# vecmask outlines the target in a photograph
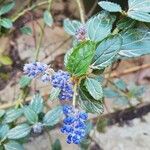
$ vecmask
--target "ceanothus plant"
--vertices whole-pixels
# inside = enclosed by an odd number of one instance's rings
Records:
[[[128,0],[129,8],[126,12],[117,4],[110,2],[102,1],[98,3],[104,10],[92,17],[84,23],[76,20],[64,19],[64,28],[67,33],[73,37],[73,47],[67,51],[64,61],[65,67],[65,71],[59,70],[56,72],[49,66],[41,62],[33,62],[24,65],[24,72],[28,77],[24,78],[25,85],[30,83],[32,78],[37,78],[47,84],[48,83],[53,87],[50,93],[50,99],[53,100],[58,98],[63,104],[62,106],[57,106],[49,111],[44,113],[44,102],[40,94],[36,94],[28,105],[22,106],[16,109],[11,109],[6,111],[1,111],[0,114],[2,124],[0,127],[0,131],[1,147],[5,146],[5,150],[9,150],[8,147],[11,146],[16,148],[16,150],[21,150],[24,148],[18,143],[20,139],[25,139],[31,134],[41,134],[44,130],[57,124],[63,116],[63,122],[60,128],[60,132],[64,133],[67,137],[66,139],[67,143],[79,144],[86,138],[87,132],[87,127],[88,113],[94,113],[101,114],[104,110],[103,103],[104,99],[103,88],[103,84],[100,78],[104,78],[103,73],[107,67],[111,65],[119,59],[127,59],[142,56],[150,53],[150,31],[149,27],[150,19],[150,1],[144,0]],[[17,125],[13,122],[21,116],[25,116],[25,121],[21,124]],[[121,19],[118,19],[115,15],[115,13],[121,13]]]

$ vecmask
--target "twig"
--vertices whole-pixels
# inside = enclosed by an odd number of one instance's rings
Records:
[[[75,108],[76,102],[77,90],[77,84],[75,84],[73,90],[74,94],[73,95],[73,105]]]
[[[51,150],[51,147],[53,143],[50,133],[49,134],[50,131],[46,129],[46,131],[49,141],[49,150]]]
[[[120,123],[122,121],[127,121],[137,118],[141,117],[145,115],[150,112],[150,103],[139,103],[141,104],[137,104],[136,106],[123,109],[116,111],[115,112],[101,115],[100,118],[104,118],[109,120],[109,124],[107,125],[112,125],[118,123]],[[92,119],[94,124],[97,122],[97,117],[96,117]]]
[[[76,2],[77,2],[80,14],[81,22],[84,23],[85,23],[85,17],[83,5],[82,0],[76,0]]]
[[[119,73],[113,72],[111,76],[111,78],[113,78],[117,77],[121,75],[126,75],[134,72],[148,68],[150,68],[150,64],[143,64],[145,65],[133,67],[129,69],[125,70],[121,73]],[[15,105],[16,103],[15,102],[11,102],[11,103],[4,104],[0,106],[0,109],[6,109]],[[30,101],[32,97],[27,97],[26,100],[26,102]],[[105,77],[107,78],[108,77],[106,73]]]
[[[87,18],[89,18],[92,14],[96,7],[98,2],[98,0],[96,0],[94,4],[88,13],[86,17]]]
[[[40,38],[38,43],[36,49],[35,61],[39,60],[38,59],[39,54],[41,45],[42,44],[42,40],[44,35],[44,30],[46,26],[45,22],[41,30],[41,33]],[[48,9],[47,7],[48,11],[50,11],[51,4],[52,0],[48,0]]]
[[[150,64],[145,64],[143,65],[134,67],[127,69],[122,72],[118,73],[119,72],[112,72],[110,78],[115,78],[120,76],[129,74],[135,72],[139,71],[140,70],[147,69],[145,68],[150,68]],[[109,76],[108,72],[106,75],[105,73],[105,75],[106,80]]]
[[[14,22],[19,18],[25,14],[29,11],[30,11],[40,6],[44,5],[48,3],[48,1],[45,1],[41,2],[31,6],[31,7],[28,8],[23,10],[23,11],[17,14],[18,15],[13,18],[12,19],[13,23]]]

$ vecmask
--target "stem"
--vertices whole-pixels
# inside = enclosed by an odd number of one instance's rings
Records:
[[[12,19],[13,23],[14,22],[19,18],[29,11],[30,11],[36,8],[37,7],[44,5],[48,3],[47,1],[42,1],[44,2],[41,2],[31,6],[31,7],[25,9],[21,12],[17,14],[18,15],[13,18]]]
[[[75,108],[76,103],[76,99],[77,91],[77,84],[75,84],[73,90],[74,94],[73,95],[73,105]]]
[[[84,12],[83,3],[81,1],[83,0],[76,0],[76,1],[78,5],[80,15],[81,21],[84,25],[85,22],[85,17]]]
[[[150,68],[150,64],[144,64],[140,66],[137,66],[127,69],[120,73],[116,72],[112,72],[110,78],[115,78],[120,76],[129,74],[134,72],[148,68]],[[105,78],[109,78],[109,74],[107,74],[109,73],[105,74]]]
[[[41,45],[42,44],[42,40],[44,35],[44,29],[46,26],[45,22],[41,30],[41,33],[40,38],[38,43],[36,49],[35,61],[39,60],[38,59],[39,54]],[[48,0],[47,4],[48,2],[48,8],[47,8],[49,12],[50,10],[52,0]]]
[[[125,75],[135,72],[139,71],[140,70],[147,69],[145,68],[150,68],[150,64],[145,64],[143,65],[134,67],[127,69],[122,72],[118,73],[119,72],[113,72],[111,76],[109,77],[112,78],[113,78]],[[17,103],[15,102],[8,102],[10,103],[2,104],[0,105],[0,109],[7,109],[15,105]],[[31,101],[32,97],[28,96],[25,100],[25,102],[27,102]],[[108,78],[108,74],[105,74],[105,78]],[[47,94],[49,93],[45,94],[45,95],[49,95]],[[43,94],[42,96],[44,96]]]
[[[49,140],[49,150],[51,150],[51,146],[53,143],[51,136],[48,130],[46,128],[46,132]]]

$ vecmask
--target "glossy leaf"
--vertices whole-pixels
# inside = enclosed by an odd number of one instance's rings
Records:
[[[51,14],[47,9],[44,13],[43,19],[44,19],[45,24],[51,27],[53,23],[53,19]]]
[[[22,124],[20,125],[19,125],[15,127],[10,130],[9,131],[7,134],[8,139],[18,139],[26,137],[30,132],[31,131],[31,127],[27,124]]]
[[[118,21],[116,26],[118,26],[116,27],[120,30],[124,30],[124,31],[128,29],[133,27],[135,25],[136,21],[130,18],[126,17],[127,18],[124,18]]]
[[[135,11],[129,11],[128,14],[129,17],[136,20],[144,22],[150,22],[150,14],[145,12]]]
[[[14,121],[20,117],[23,113],[23,110],[20,108],[16,109],[11,109],[6,112],[4,116],[3,123],[10,123]]]
[[[122,80],[120,79],[114,81],[116,87],[121,90],[125,91],[127,87],[126,83]]]
[[[66,53],[64,59],[64,65],[67,66],[68,62],[68,60],[74,49],[72,48],[73,49],[69,49]]]
[[[84,91],[82,86],[82,89],[80,86],[79,93],[79,100],[78,102],[80,107],[86,111],[90,113],[96,113],[101,114],[103,112],[104,108],[103,109],[102,98],[101,101],[98,101],[92,98],[90,94],[85,90]]]
[[[4,116],[5,112],[6,111],[1,109],[0,112],[0,118]]]
[[[146,22],[150,22],[150,13],[149,15],[150,11],[150,1],[148,0],[141,0],[143,1],[139,0],[128,0],[129,8],[128,13],[127,11],[128,16],[132,18],[133,19],[140,21]]]
[[[106,67],[112,63],[114,58],[117,54],[119,51],[121,47],[121,42],[122,44],[120,36],[116,35],[115,36],[111,36],[105,39],[97,46],[95,55],[92,61],[92,66],[90,66],[94,69],[102,69]]]
[[[94,127],[93,123],[91,121],[87,121],[86,124],[86,131],[85,129],[86,134],[89,134]]]
[[[15,3],[13,2],[5,4],[4,5],[0,7],[0,15],[1,15],[8,13],[11,9],[12,11],[12,9],[15,5]]]
[[[22,76],[19,81],[19,82],[21,88],[25,88],[27,86],[31,83],[31,78],[27,76]]]
[[[146,12],[150,12],[150,1],[148,0],[141,0],[143,1],[139,0],[128,0],[129,10],[129,11],[132,10]]]
[[[22,34],[28,35],[32,35],[32,29],[30,27],[26,26],[25,26],[20,29],[20,30]]]
[[[7,133],[8,133],[9,130],[9,126],[6,124],[1,124],[0,127],[0,139],[1,139],[5,138]]]
[[[110,14],[105,12],[101,12],[101,13],[89,19],[87,23],[86,24],[87,31],[88,37],[91,40],[96,41],[100,41],[107,37],[111,32],[112,26],[115,20],[115,16],[110,15]]]
[[[64,29],[69,35],[75,35],[76,32],[78,28],[82,25],[79,21],[67,19],[65,19],[63,23]]]
[[[85,85],[88,91],[95,100],[101,100],[103,97],[103,92],[102,87],[100,83],[101,82],[99,82],[96,80],[92,78],[87,78],[85,81]]]
[[[41,113],[43,111],[44,105],[44,101],[41,95],[39,94],[35,94],[32,99],[29,106],[30,106],[31,109],[37,114]]]
[[[32,111],[32,107],[31,109],[28,105],[28,107],[24,107],[24,114],[26,118],[29,122],[29,123],[34,124],[38,121],[38,116],[34,111],[33,109]]]
[[[129,104],[128,100],[129,101],[126,97],[125,97],[121,96],[115,99],[113,99],[113,103],[120,106],[124,106]]]
[[[54,86],[51,90],[49,98],[50,102],[51,101],[57,100],[60,92],[61,91],[60,88],[54,88]]]
[[[75,76],[81,76],[85,74],[86,74],[87,71],[92,60],[95,50],[95,45],[94,43],[90,41],[86,41],[86,42],[80,44],[74,48],[72,53],[71,54],[68,59],[67,66],[66,66],[68,71],[74,75]]]
[[[132,57],[137,57],[148,54],[150,53],[150,29],[146,29],[139,28],[135,29],[131,29],[124,32],[121,32],[121,36],[123,40],[120,52],[119,51],[119,55],[122,55],[120,56],[125,58]]]
[[[56,139],[54,143],[52,145],[52,150],[62,150],[62,147],[59,139]]]
[[[24,150],[23,146],[19,143],[15,141],[9,141],[8,143],[4,144],[5,150]]]
[[[115,91],[108,87],[103,89],[104,95],[104,96],[108,98],[119,97],[120,95]]]
[[[106,1],[100,1],[98,4],[105,10],[109,11],[110,12],[121,12],[122,11],[121,6],[115,3]]]
[[[46,113],[45,117],[44,115],[43,124],[46,126],[53,126],[57,124],[60,120],[63,114],[62,109],[62,107],[60,106],[58,106],[54,108]]]
[[[1,26],[8,29],[11,28],[12,28],[13,25],[11,20],[7,18],[2,18],[0,21],[0,26]]]

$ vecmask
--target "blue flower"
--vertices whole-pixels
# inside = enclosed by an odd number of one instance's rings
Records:
[[[59,99],[62,100],[72,100],[73,96],[73,89],[72,91],[73,85],[70,81],[70,77],[69,73],[61,70],[57,71],[53,76],[52,74],[51,80],[51,84],[52,82],[53,87],[58,88],[62,89],[61,90],[59,95]]]
[[[45,75],[42,75],[41,80],[44,82],[48,82],[49,81],[50,83],[51,79],[51,76],[47,74],[43,74]]]
[[[86,130],[87,126],[86,125],[86,121],[88,118],[88,117],[87,113],[83,112],[80,112],[77,108],[76,110],[73,106],[65,105],[63,107],[63,112],[65,116],[65,118],[63,122],[64,124],[62,128],[61,127],[61,132],[66,134],[67,135],[67,139],[66,142],[70,144],[72,143],[77,144],[78,144],[82,141],[81,140],[85,138],[86,134]]]
[[[39,75],[40,74],[44,73],[48,67],[46,64],[38,62],[32,62],[34,63],[25,64],[23,69],[25,74],[26,74],[30,77],[33,78]]]

